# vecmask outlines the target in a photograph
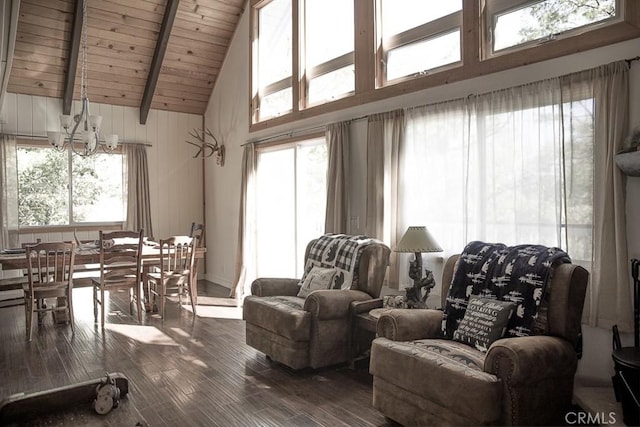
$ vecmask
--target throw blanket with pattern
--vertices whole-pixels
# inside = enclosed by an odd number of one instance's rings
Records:
[[[361,250],[365,245],[380,241],[366,236],[352,236],[341,234],[327,234],[318,238],[313,244],[311,248],[305,266],[305,270],[300,285],[304,282],[305,278],[314,266],[326,268],[333,268],[337,270],[331,289],[357,289],[358,277],[358,273],[357,268]]]
[[[559,248],[536,245],[521,245],[508,247],[503,244],[495,244],[473,241],[466,246],[457,263],[457,267],[446,300],[442,328],[443,332],[447,338],[452,338],[453,333],[464,316],[470,295],[476,295],[516,303],[517,308],[508,325],[505,336],[509,337],[529,335],[534,321],[538,314],[538,308],[545,294],[552,266],[556,263],[571,263],[569,256]]]

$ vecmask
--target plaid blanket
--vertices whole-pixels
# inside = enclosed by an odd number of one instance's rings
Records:
[[[510,319],[505,336],[523,336],[530,335],[533,324],[538,314],[538,308],[545,295],[552,266],[557,263],[571,263],[570,257],[559,248],[536,245],[521,245],[508,247],[503,244],[493,244],[476,241],[468,244],[460,256],[446,300],[442,328],[445,337],[452,338],[453,333],[464,316],[470,295],[477,295],[482,297],[514,302],[517,306],[515,314]]]
[[[358,273],[357,268],[359,260],[361,249],[367,245],[379,241],[366,236],[350,236],[342,234],[327,234],[318,238],[311,247],[307,260],[306,260],[304,273],[300,283],[301,286],[310,270],[315,266],[326,268],[333,268],[337,270],[331,289],[357,289],[358,279]]]

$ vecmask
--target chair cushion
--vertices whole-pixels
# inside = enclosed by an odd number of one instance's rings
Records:
[[[504,336],[507,326],[516,306],[514,302],[499,301],[494,299],[477,297],[472,295],[469,300],[467,308],[463,318],[454,332],[453,339],[462,343],[472,346],[481,351],[486,352],[491,344]]]
[[[457,412],[469,418],[489,422],[497,420],[501,414],[502,396],[502,383],[496,376],[483,371],[485,354],[464,344],[455,341],[438,339],[430,339],[410,341],[392,341],[385,338],[378,338],[373,341],[370,371],[373,375],[393,384],[420,397]]]
[[[271,296],[267,297],[247,296],[244,301],[243,308],[243,312],[244,320],[248,323],[253,324],[276,334],[295,341],[308,341],[310,338],[311,326],[311,314],[303,309],[305,299],[295,296]]]

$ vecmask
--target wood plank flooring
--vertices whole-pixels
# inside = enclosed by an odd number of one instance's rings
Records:
[[[129,313],[128,302],[123,292],[107,298],[107,324],[104,331],[94,322],[91,288],[73,290],[77,332],[73,336],[69,325],[54,325],[50,315],[34,332],[33,342],[28,343],[25,338],[24,306],[0,308],[0,399],[16,393],[28,393],[101,377],[107,372],[122,372],[130,380],[130,393],[125,404],[132,406],[152,426],[390,426],[381,413],[372,408],[372,380],[365,368],[352,370],[345,366],[316,370],[294,371],[266,359],[264,355],[246,345],[244,323],[238,308],[200,306],[197,318],[188,310],[168,302],[164,322],[158,316],[144,313],[142,325]],[[200,287],[202,294],[210,296],[226,296],[227,290],[211,284]],[[58,421],[58,425],[74,425],[73,420]],[[98,425],[111,425],[106,419]]]

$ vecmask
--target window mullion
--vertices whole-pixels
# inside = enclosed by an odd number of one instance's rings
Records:
[[[292,108],[294,113],[300,110],[301,106],[306,105],[306,88],[300,74],[302,69],[300,59],[302,55],[300,51],[301,43],[300,44],[301,17],[304,12],[304,0],[292,0],[292,88]]]
[[[69,214],[68,220],[68,224],[74,224],[73,209],[73,155],[71,147],[69,147],[67,152],[68,160],[68,216]]]
[[[376,68],[373,63],[377,63],[375,51],[371,48],[376,45],[375,30],[376,23],[375,4],[377,2],[371,0],[367,1],[354,0],[354,59],[355,81],[355,92],[359,93],[371,91],[375,90],[376,80]]]

